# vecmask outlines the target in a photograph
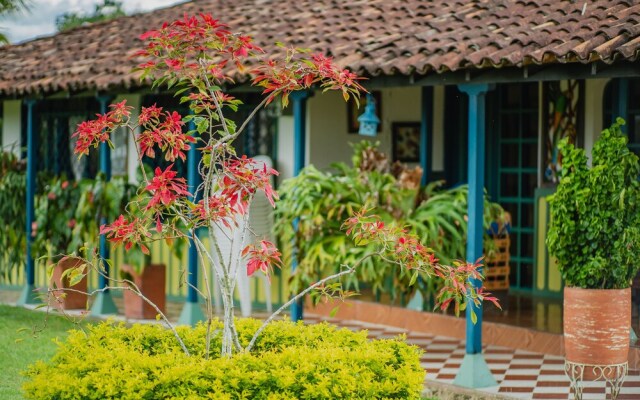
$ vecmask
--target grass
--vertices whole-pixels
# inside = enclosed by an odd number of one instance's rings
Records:
[[[0,399],[22,399],[21,388],[24,378],[20,373],[37,360],[46,360],[54,354],[57,345],[52,341],[56,338],[62,339],[67,336],[67,331],[74,327],[74,323],[58,316],[48,315],[44,313],[4,305],[0,305],[0,368],[2,375],[0,382]]]

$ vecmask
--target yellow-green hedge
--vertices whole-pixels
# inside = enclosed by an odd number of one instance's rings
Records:
[[[91,326],[86,334],[80,331],[73,331],[51,360],[33,365],[25,373],[29,380],[24,386],[27,399],[214,399],[218,400],[231,399],[419,399],[425,373],[419,362],[421,350],[400,340],[368,340],[364,332],[353,332],[325,324],[306,326],[283,321],[270,324],[250,354],[238,354],[229,359],[219,358],[221,323],[216,321],[213,327],[216,336],[212,343],[211,358],[206,361],[204,343],[205,329],[202,325],[195,328],[180,327],[179,331],[192,355],[188,357],[182,353],[170,331],[158,326],[140,325],[129,327],[107,323]],[[238,331],[244,346],[259,325],[259,320],[237,320]]]

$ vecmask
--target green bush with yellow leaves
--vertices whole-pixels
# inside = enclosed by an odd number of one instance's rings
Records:
[[[212,329],[216,334],[208,353],[204,347],[206,326],[177,328],[191,354],[186,357],[170,331],[156,325],[135,325],[131,327],[107,322],[88,327],[85,331],[73,331],[66,341],[59,343],[59,350],[49,362],[37,362],[24,373],[29,379],[23,388],[27,399],[253,399],[419,399],[425,373],[419,362],[421,350],[404,342],[402,338],[386,340],[368,340],[365,332],[354,332],[327,324],[305,325],[283,321],[275,322],[267,327],[251,353],[241,353],[228,358],[220,358],[222,323],[214,320]],[[250,319],[237,320],[240,343],[245,346],[262,322]]]

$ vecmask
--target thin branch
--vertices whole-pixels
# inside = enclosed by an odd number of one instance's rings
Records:
[[[326,277],[319,281],[311,285],[297,295],[293,297],[276,311],[268,318],[264,322],[261,326],[255,333],[246,349],[247,353],[251,351],[257,339],[262,332],[270,322],[283,311],[306,294],[312,290],[328,281],[339,278],[339,277],[353,273],[355,270],[354,266],[333,275]]]
[[[255,344],[256,340],[269,323],[273,321],[273,319],[295,302],[312,290],[328,281],[353,273],[359,265],[367,259],[379,253],[371,253],[364,256],[360,259],[352,266],[340,272],[324,278],[313,284],[292,298],[271,315],[260,327],[255,333],[245,351],[250,352]]]
[[[188,281],[184,283],[188,286],[187,287],[191,288],[196,291],[198,295],[202,297],[202,298],[206,300],[207,298],[206,294],[204,293],[194,285],[190,284]]]
[[[207,272],[207,266],[202,255],[202,251],[199,247],[194,240],[194,244],[201,263],[203,273],[203,277],[205,284],[207,293],[207,297],[205,297],[205,303],[207,307],[207,318],[206,341],[206,351],[205,358],[209,359],[210,348],[211,334],[211,327],[213,315],[212,310],[212,294]],[[196,227],[191,230],[192,237],[196,238],[197,236]]]
[[[87,265],[94,269],[100,275],[109,281],[121,284],[128,285],[130,286],[118,287],[111,287],[114,289],[120,289],[131,290],[157,311],[167,326],[173,333],[186,355],[190,355],[185,345],[174,326],[169,320],[167,316],[157,307],[157,305],[144,296],[138,286],[130,280],[126,279],[119,279],[113,278],[106,274],[106,269],[101,265],[97,266],[88,260],[85,260]],[[105,291],[110,289],[109,285],[104,287],[105,288],[96,289],[91,292],[84,292],[69,288],[59,290],[69,290],[74,291],[92,296],[97,293]],[[99,258],[98,263],[107,262],[104,260]],[[134,290],[130,287],[132,286],[136,289]]]
[[[208,77],[204,63],[206,61],[203,59],[199,59],[200,63],[205,71],[203,75],[207,88],[211,94],[213,100],[215,104],[217,113],[220,119],[220,121],[225,132],[225,137],[229,137],[230,133],[223,114],[220,105],[219,101],[215,92],[213,89]]]
[[[240,135],[255,115],[262,107],[266,105],[267,101],[272,98],[275,97],[275,93],[277,93],[277,90],[270,95],[266,97],[259,103],[244,121],[242,125],[238,129],[235,134],[236,137]]]

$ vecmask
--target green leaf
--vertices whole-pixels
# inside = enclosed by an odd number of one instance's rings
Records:
[[[412,276],[410,281],[409,282],[409,286],[413,286],[415,283],[418,277],[418,273],[419,272],[415,271]]]

